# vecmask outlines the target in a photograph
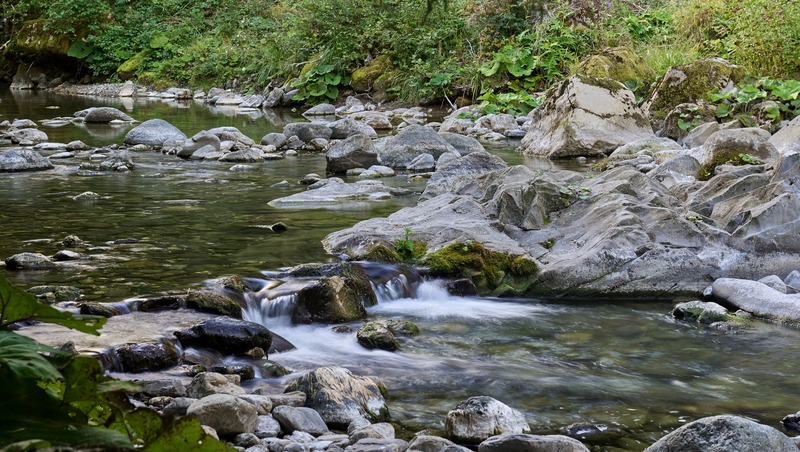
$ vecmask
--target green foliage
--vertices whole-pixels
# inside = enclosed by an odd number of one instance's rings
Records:
[[[709,94],[709,100],[716,105],[716,116],[720,118],[730,118],[735,117],[746,118],[742,115],[753,113],[758,107],[763,107],[759,113],[763,122],[767,122],[774,125],[785,119],[790,120],[800,114],[800,81],[792,79],[782,80],[769,77],[765,77],[741,83],[732,89]]]
[[[404,236],[395,243],[395,249],[401,256],[406,257],[411,257],[414,252],[414,241],[410,238],[413,233],[411,227],[404,227]]]
[[[749,154],[731,151],[727,152],[721,152],[710,161],[703,165],[698,172],[697,180],[709,180],[714,174],[716,167],[724,164],[737,166],[748,165],[763,165],[765,162],[761,160],[757,157]]]
[[[518,116],[526,115],[541,104],[543,96],[538,96],[524,92],[509,92],[497,94],[490,91],[481,95],[478,100],[482,101],[477,107],[482,114],[489,114],[506,113]]]
[[[588,199],[591,195],[592,192],[590,188],[580,185],[574,184],[570,184],[565,187],[560,188],[559,192],[571,198],[582,200]]]
[[[37,301],[34,296],[12,286],[0,274],[0,443],[8,450],[27,450],[51,447],[55,448],[116,450],[139,448],[150,451],[181,450],[228,451],[225,445],[206,435],[196,421],[188,419],[175,420],[162,417],[152,410],[134,408],[127,399],[126,391],[138,391],[139,385],[117,381],[106,375],[97,359],[84,356],[74,356],[42,344],[9,330],[15,322],[33,320],[57,324],[82,331],[97,334],[105,319],[64,313]]]
[[[349,84],[349,76],[334,71],[334,65],[315,65],[298,79],[291,83],[293,87],[299,88],[298,92],[294,97],[295,100],[312,103],[327,102],[334,100],[339,97],[339,88]]]
[[[698,106],[690,106],[686,107],[685,111],[680,114],[678,119],[677,124],[680,129],[685,131],[689,131],[698,126],[702,117],[701,115],[694,113],[698,110]]]

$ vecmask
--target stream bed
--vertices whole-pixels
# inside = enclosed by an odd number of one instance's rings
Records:
[[[296,345],[298,349],[269,357],[295,371],[294,375],[267,382],[280,391],[297,374],[325,364],[343,365],[358,374],[378,376],[387,386],[392,417],[414,428],[442,428],[447,411],[470,396],[489,395],[525,413],[534,433],[556,433],[573,422],[603,426],[602,432],[579,439],[599,450],[640,450],[691,419],[725,413],[743,415],[779,429],[782,416],[800,410],[800,387],[796,381],[796,362],[800,356],[800,330],[760,323],[741,331],[725,331],[673,321],[669,313],[673,304],[663,301],[498,299],[449,296],[435,281],[422,283],[415,298],[385,299],[369,310],[371,317],[408,319],[420,326],[421,336],[403,342],[400,352],[369,351],[357,345],[354,335],[338,334],[323,325],[292,326],[278,317],[264,320],[268,327]],[[295,182],[308,173],[325,174],[325,155],[302,155],[256,164],[253,171],[231,172],[231,163],[186,161],[154,152],[133,154],[136,167],[132,173],[87,174],[78,170],[76,160],[53,161],[57,169],[42,173],[0,174],[0,260],[20,252],[56,253],[63,238],[73,233],[89,244],[82,259],[45,271],[2,272],[21,289],[44,284],[72,285],[82,289],[86,300],[115,303],[132,297],[184,292],[206,280],[232,274],[258,278],[266,271],[296,264],[336,260],[324,252],[320,240],[327,234],[371,217],[384,216],[416,202],[416,194],[385,201],[344,204],[322,209],[275,209],[268,202],[306,189]],[[0,119],[48,119],[93,106],[116,106],[141,121],[157,117],[171,122],[189,136],[212,127],[234,126],[257,141],[266,133],[281,131],[285,122],[302,119],[295,111],[276,111],[267,115],[214,109],[192,102],[85,98],[3,91],[0,95]],[[130,127],[68,125],[56,128],[41,127],[57,143],[79,139],[92,146],[119,144]],[[523,164],[546,170],[550,162],[524,158],[513,151],[513,146],[495,146],[490,149],[511,164]],[[425,186],[402,175],[381,181],[419,193]],[[75,201],[73,197],[88,190],[102,195],[97,201]],[[289,230],[277,235],[265,226],[281,221]],[[272,186],[284,180],[290,183],[284,188]]]

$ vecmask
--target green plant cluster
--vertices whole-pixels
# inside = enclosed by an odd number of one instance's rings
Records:
[[[0,274],[0,445],[5,450],[28,450],[63,447],[84,450],[128,450],[136,449],[148,451],[182,450],[225,451],[228,447],[205,434],[198,422],[188,418],[176,419],[160,416],[156,411],[133,407],[125,392],[138,390],[138,385],[115,380],[105,374],[99,362],[94,358],[72,354],[44,345],[11,330],[16,323],[32,321],[52,323],[96,335],[106,319],[101,317],[76,315],[60,311],[36,300],[33,295],[14,287]]]
[[[792,79],[784,80],[775,79],[770,77],[765,77],[742,83],[733,89],[710,94],[708,99],[716,105],[716,116],[721,119],[738,118],[744,122],[748,121],[748,117],[755,115],[760,115],[764,118],[755,118],[765,120],[774,125],[785,119],[789,121],[800,114],[800,81]]]
[[[428,266],[432,275],[437,276],[479,278],[478,283],[492,290],[500,286],[508,275],[529,279],[539,271],[535,261],[521,256],[515,256],[490,250],[480,243],[472,241],[455,243],[427,255],[424,260],[424,264]]]
[[[720,152],[710,161],[703,165],[699,168],[697,179],[700,180],[709,180],[714,174],[716,167],[724,164],[736,166],[751,165],[762,165],[766,163],[757,157],[750,154],[733,151],[728,152]]]

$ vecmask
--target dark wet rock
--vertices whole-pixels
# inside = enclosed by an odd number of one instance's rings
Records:
[[[445,430],[448,438],[460,443],[477,444],[493,436],[505,433],[529,433],[530,428],[522,413],[491,397],[485,396],[478,396],[459,403],[456,407],[447,414],[445,421]]]
[[[578,440],[562,435],[537,435],[506,433],[486,439],[478,447],[478,452],[589,452],[589,449]]]
[[[191,328],[175,332],[175,335],[184,347],[193,347],[210,348],[225,354],[242,354],[258,346],[264,350],[269,350],[272,342],[272,334],[264,325],[237,319],[221,317],[208,320]]]
[[[326,323],[339,323],[363,319],[367,316],[365,307],[372,306],[377,303],[376,297],[366,273],[358,265],[346,263],[326,265],[306,265],[295,267],[289,271],[292,276],[318,278],[305,285],[297,291],[297,306],[292,316],[293,320],[297,323],[321,322]]]
[[[151,119],[140,124],[129,131],[124,139],[124,144],[131,145],[144,144],[149,146],[160,147],[164,146],[167,141],[184,141],[187,139],[186,135],[173,125],[161,119]]]
[[[240,319],[242,316],[241,312],[242,306],[235,300],[219,292],[204,290],[192,292],[186,296],[186,304],[188,308],[194,309],[203,312],[208,312],[227,316]]]
[[[172,401],[163,409],[163,413],[167,415],[178,416],[185,416],[188,409],[190,405],[198,399],[186,397],[174,397]]]
[[[135,119],[115,108],[111,107],[95,107],[85,110],[85,114],[77,114],[83,112],[76,112],[75,117],[83,117],[85,122],[90,123],[108,123],[116,120],[118,121],[131,122],[135,121]]]
[[[107,304],[95,302],[86,302],[81,304],[80,309],[80,313],[86,315],[93,315],[102,316],[107,318],[122,314],[117,307]]]
[[[378,349],[390,351],[398,350],[400,346],[395,337],[394,333],[389,329],[387,325],[381,322],[375,321],[373,322],[368,322],[359,329],[356,336],[359,344],[368,349]]]
[[[241,380],[238,375],[227,375],[211,372],[201,372],[194,376],[187,388],[187,396],[198,399],[214,394],[242,395],[246,392],[239,386]]]
[[[786,431],[795,434],[800,434],[800,412],[787,415],[780,421]]]
[[[284,126],[283,134],[287,137],[296,136],[304,143],[308,143],[317,138],[328,140],[332,137],[332,130],[328,125],[328,123],[308,122],[296,122],[294,123],[290,123]]]
[[[6,259],[5,262],[7,268],[15,270],[36,270],[53,268],[55,265],[48,257],[42,254],[25,252],[14,255]]]
[[[572,76],[553,89],[548,91],[546,100],[531,113],[532,121],[527,133],[521,142],[520,151],[527,154],[558,158],[580,156],[595,156],[609,153],[618,147],[627,143],[654,136],[650,123],[636,104],[634,94],[621,83],[611,79],[602,79],[586,76]]]
[[[797,447],[791,439],[774,428],[760,424],[745,418],[731,415],[721,415],[703,418],[685,425],[668,434],[646,449],[645,452],[667,452],[674,451],[697,452],[722,451],[759,452],[763,451],[782,452],[796,451]]]
[[[455,280],[446,282],[445,287],[450,294],[458,296],[473,296],[477,295],[477,289],[474,283],[471,279],[467,278],[462,278]]]
[[[139,311],[146,312],[155,312],[169,310],[178,310],[185,302],[184,297],[172,296],[167,295],[167,296],[148,298],[140,301],[137,308]]]
[[[370,166],[379,164],[378,154],[370,138],[366,135],[360,133],[356,133],[341,141],[335,144],[326,152],[326,172],[335,174],[346,173],[348,170],[356,168],[369,168]]]
[[[286,391],[301,391],[307,395],[305,406],[313,409],[319,413],[328,426],[336,428],[344,428],[355,419],[366,418],[375,421],[384,421],[388,419],[388,409],[381,390],[377,384],[369,378],[355,375],[348,370],[337,366],[321,367],[298,378],[289,384]]]
[[[75,235],[67,235],[61,242],[62,245],[66,247],[80,247],[85,245],[85,242]]]
[[[234,396],[223,394],[214,394],[203,398],[193,403],[187,410],[187,415],[196,419],[202,424],[212,427],[220,436],[228,436],[254,432],[258,424],[258,416],[256,408],[251,404]]]
[[[0,172],[13,172],[36,171],[48,170],[55,167],[51,164],[49,160],[36,151],[23,149],[11,149],[9,150],[0,151]]]
[[[722,306],[713,302],[692,301],[677,304],[673,309],[672,313],[673,317],[679,320],[694,321],[705,324],[711,324],[717,322],[724,322],[730,318],[730,313]]]
[[[118,356],[123,371],[129,372],[154,371],[173,367],[179,363],[180,359],[180,355],[175,344],[165,341],[164,342],[154,343],[127,344],[116,348],[115,352]]]
[[[382,149],[379,150],[379,154],[382,164],[394,168],[404,168],[419,155],[426,154],[431,154],[435,159],[444,153],[449,152],[458,154],[457,150],[434,130],[423,126],[413,125],[405,128],[387,142]]]
[[[214,366],[207,370],[224,375],[238,375],[241,379],[241,381],[253,380],[255,377],[255,370],[252,366],[246,365],[223,365],[219,366]]]
[[[305,432],[315,436],[319,436],[330,431],[318,412],[310,408],[302,407],[278,406],[272,410],[272,415],[280,424],[284,432],[289,433],[296,431]]]

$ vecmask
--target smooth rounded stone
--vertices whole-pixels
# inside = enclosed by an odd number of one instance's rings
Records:
[[[244,102],[244,98],[237,93],[230,92],[226,92],[219,95],[220,96],[215,96],[216,98],[213,103],[218,106],[239,106]]]
[[[391,423],[382,422],[368,425],[349,433],[349,440],[351,444],[355,444],[360,440],[365,438],[386,439],[395,439],[395,430]]]
[[[744,128],[742,129],[720,130],[708,137],[703,146],[710,155],[712,161],[718,156],[724,156],[735,155],[739,153],[748,154],[759,158],[763,160],[769,160],[777,158],[779,154],[775,146],[768,142],[771,135],[762,129],[758,128]]]
[[[93,315],[100,316],[108,318],[121,314],[120,310],[113,305],[95,302],[85,302],[80,305],[80,313],[84,315]]]
[[[47,142],[49,139],[47,134],[41,130],[30,128],[26,128],[24,129],[13,129],[7,132],[10,137],[12,142],[24,146],[32,146],[39,143]]]
[[[567,79],[556,89],[549,92],[549,97],[530,114],[532,121],[527,133],[521,142],[520,151],[526,154],[539,155],[554,158],[581,156],[594,156],[608,153],[620,146],[641,139],[655,136],[649,122],[636,104],[634,94],[622,84],[613,80],[576,75]]]
[[[782,293],[760,282],[740,279],[726,278],[719,278],[712,284],[713,296],[718,299],[761,318],[784,322],[795,323],[800,322],[800,300],[793,296]]]
[[[405,440],[397,439],[364,438],[353,444],[346,449],[349,452],[403,452],[407,450],[409,444]]]
[[[431,171],[435,168],[435,162],[434,157],[430,154],[423,154],[414,158],[411,162],[407,164],[406,169],[410,171],[424,172]]]
[[[66,152],[60,152],[53,154],[48,157],[50,159],[63,159],[72,158],[75,156],[75,152],[64,151]]]
[[[187,396],[199,399],[213,394],[242,395],[246,392],[238,385],[240,380],[238,375],[223,375],[218,373],[208,372],[201,372],[193,377],[192,381],[187,388]],[[254,405],[252,410],[257,411]]]
[[[280,394],[276,394],[272,393],[272,389],[266,389],[267,393],[271,400],[273,405],[273,409],[278,406],[287,406],[300,407],[304,406],[307,398],[305,393],[298,391],[290,391]],[[262,390],[257,390],[252,392],[255,394],[259,394]]]
[[[356,375],[344,368],[336,366],[325,366],[308,373],[292,381],[287,387],[287,391],[301,391],[307,395],[305,406],[313,409],[319,413],[324,421],[331,427],[343,428],[350,424],[354,419],[365,418],[377,421],[388,420],[389,415],[385,400],[378,385],[370,378]]]
[[[346,173],[348,170],[358,168],[366,168],[380,163],[377,151],[374,146],[371,139],[366,135],[358,133],[351,136],[337,143],[330,147],[326,154],[326,172],[334,174]]]
[[[233,165],[229,170],[229,171],[234,172],[249,172],[256,171],[258,168],[255,166],[251,165],[237,164],[238,165]]]
[[[85,242],[75,235],[67,235],[61,242],[62,245],[66,247],[80,247],[85,245]]]
[[[508,130],[503,133],[505,137],[506,137],[510,139],[522,139],[527,133],[526,129],[516,128],[518,129],[514,129]]]
[[[794,270],[787,275],[784,281],[788,294],[792,294],[800,292],[800,271]]]
[[[485,151],[484,146],[476,139],[469,136],[458,134],[445,132],[441,132],[438,134],[458,151],[457,155],[466,155],[474,152]]]
[[[392,196],[399,196],[411,194],[407,189],[390,187],[379,181],[361,180],[354,183],[346,183],[338,177],[332,177],[328,179],[321,180],[310,186],[308,191],[296,193],[290,196],[274,199],[267,204],[272,207],[285,208],[309,207],[317,208],[322,205],[330,205],[351,202],[360,202],[366,199],[385,199]]]
[[[517,129],[517,125],[516,118],[509,114],[490,114],[478,118],[475,122],[475,127],[484,127],[499,133],[504,133],[509,130]]]
[[[363,111],[351,115],[351,118],[362,121],[371,127],[376,130],[391,130],[393,127],[388,115],[386,113],[373,111]]]
[[[589,449],[578,440],[562,435],[545,435],[513,434],[514,433],[494,436],[483,441],[478,447],[478,452],[589,452]]]
[[[124,150],[113,150],[99,165],[99,170],[104,171],[124,171],[133,169],[135,166],[132,161],[130,153]]]
[[[268,146],[271,145],[277,149],[284,145],[287,141],[287,136],[282,133],[271,132],[267,134],[260,140],[260,144]]]
[[[262,443],[260,440],[255,434],[251,433],[242,433],[235,436],[232,441],[235,446],[243,448],[248,448],[256,446]]]
[[[452,117],[447,117],[442,123],[439,128],[439,133],[452,133],[461,135],[466,134],[468,129],[472,128],[475,124],[472,120],[464,118]]]
[[[280,424],[284,432],[289,433],[297,431],[308,433],[315,436],[318,436],[328,432],[329,430],[325,422],[317,411],[313,409],[305,407],[277,406],[273,409],[272,415]]]
[[[322,116],[335,115],[336,111],[336,107],[334,105],[326,103],[321,103],[303,112],[303,116]]]
[[[38,125],[33,120],[29,119],[15,119],[10,125],[11,128],[19,129],[32,128],[38,128]]]
[[[359,173],[358,176],[359,179],[376,179],[382,177],[381,174],[373,170],[364,170]]]
[[[690,452],[721,452],[725,451],[750,452],[783,452],[796,451],[797,447],[791,439],[776,429],[763,425],[742,417],[727,415],[720,415],[700,419],[687,424],[668,434],[646,449],[645,452],[669,452],[673,451]]]
[[[94,107],[88,109],[83,117],[85,123],[108,123],[115,120],[126,122],[133,122],[135,119],[115,108],[111,107]]]
[[[765,277],[758,280],[758,282],[762,283],[775,290],[784,294],[788,293],[786,285],[781,278],[776,275],[770,275]]]
[[[328,148],[329,144],[328,140],[321,138],[314,138],[308,142],[308,144],[304,147],[314,151],[322,151]]]
[[[218,161],[229,162],[259,162],[263,161],[263,153],[261,150],[250,148],[250,149],[231,152],[222,156]]]
[[[225,354],[242,354],[258,346],[264,350],[268,350],[272,343],[272,333],[261,324],[232,318],[221,317],[207,320],[188,329],[181,330],[174,333],[184,347],[193,347],[210,348]]]
[[[180,354],[175,344],[165,341],[155,343],[150,343],[128,344],[117,347],[115,351],[122,367],[123,371],[128,372],[152,371],[170,368],[176,366],[180,361]]]
[[[344,174],[348,177],[357,177],[367,171],[367,169],[363,168],[351,168],[353,169],[348,169],[346,173]],[[376,175],[377,177],[377,173],[375,173]]]
[[[280,423],[271,415],[258,415],[258,423],[254,433],[258,438],[271,438],[278,437],[282,432]]]
[[[435,159],[446,152],[459,152],[434,130],[423,126],[414,125],[406,128],[390,139],[379,151],[379,157],[382,164],[394,168],[405,168],[418,156],[424,154],[431,154]]]
[[[176,397],[162,410],[164,414],[168,415],[177,416],[185,416],[190,405],[199,399],[185,397]]]
[[[35,253],[25,252],[23,253],[15,254],[5,260],[6,267],[15,270],[36,270],[53,268],[55,265],[48,257],[40,253]]]
[[[286,180],[284,180],[277,183],[270,185],[270,188],[287,188],[291,186],[291,184]]]
[[[196,401],[188,408],[187,415],[196,419],[202,424],[207,425],[215,429],[220,436],[231,436],[243,433],[253,433],[258,425],[258,415],[255,407],[247,402],[231,395],[223,394],[213,394]]]
[[[246,394],[238,396],[243,400],[247,401],[255,406],[257,410],[259,415],[266,415],[271,413],[273,407],[272,400],[269,395],[249,394]]]
[[[13,172],[36,171],[48,170],[54,168],[51,162],[36,151],[23,149],[9,149],[11,150],[0,151],[0,172]]]
[[[317,138],[322,138],[326,140],[330,139],[332,134],[332,130],[328,125],[328,123],[312,122],[295,122],[284,125],[283,135],[287,137],[295,136],[304,143],[308,143]]]
[[[124,138],[123,142],[128,145],[132,145],[143,144],[154,147],[163,147],[167,141],[178,141],[182,142],[187,139],[186,135],[176,127],[164,120],[160,119],[151,119],[140,124],[129,131]]]
[[[692,321],[696,321],[703,324],[711,324],[715,322],[723,322],[729,319],[730,314],[726,308],[714,302],[691,301],[677,304],[673,309],[672,313],[673,317],[679,320]]]
[[[679,142],[688,148],[692,148],[702,146],[711,135],[722,129],[721,125],[718,122],[712,121],[703,123],[694,128],[684,137],[679,140]]]
[[[516,410],[491,397],[485,396],[477,396],[461,402],[452,410],[448,412],[445,421],[445,430],[448,438],[460,443],[477,444],[494,435],[505,433],[529,433],[530,428],[523,414]]]
[[[207,131],[200,131],[191,138],[183,142],[176,155],[181,158],[189,158],[198,150],[206,146],[211,146],[216,151],[221,151],[221,142],[218,136]]]
[[[468,452],[472,450],[458,445],[447,439],[430,435],[417,435],[410,441],[406,452]]]
[[[332,129],[331,139],[344,139],[357,134],[363,134],[370,138],[377,138],[377,133],[374,128],[363,122],[355,120],[351,118],[344,118],[327,124]]]
[[[292,134],[287,140],[281,148],[286,150],[285,155],[290,156],[296,156],[299,154],[296,150],[302,149],[305,143],[296,136]]]
[[[368,171],[372,171],[376,173],[381,177],[393,177],[396,173],[393,169],[387,166],[381,165],[373,165],[368,168]]]
[[[355,418],[348,424],[347,431],[348,436],[357,430],[371,425],[371,422],[365,418]]]
[[[203,312],[207,312],[224,315],[241,320],[242,314],[242,307],[233,299],[219,292],[208,290],[190,292],[186,297],[186,304],[187,308],[194,309]]]
[[[206,145],[195,151],[188,157],[191,160],[218,160],[224,156],[225,152],[218,150],[214,149],[214,146]]]
[[[142,389],[141,393],[150,397],[157,397],[161,396],[175,398],[185,398],[187,394],[185,385],[178,379],[161,379],[159,380],[150,380],[142,382]]]
[[[75,140],[68,143],[67,142],[66,149],[69,151],[73,151],[88,150],[89,146],[83,142],[79,140]]]
[[[688,154],[684,154],[672,158],[659,165],[652,174],[652,176],[663,183],[665,177],[669,176],[674,177],[677,175],[692,178],[689,180],[694,180],[701,168],[700,164],[695,158]]]
[[[60,143],[44,142],[46,143],[40,143],[34,146],[33,150],[40,151],[50,152],[57,151],[61,151],[66,149],[66,144]]]

